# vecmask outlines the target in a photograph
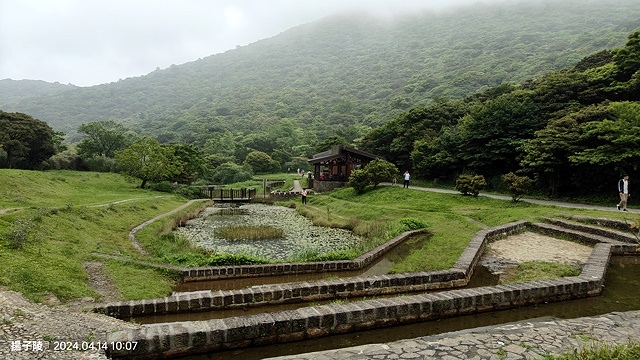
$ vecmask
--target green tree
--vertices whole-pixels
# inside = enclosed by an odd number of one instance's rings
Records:
[[[214,170],[213,179],[214,182],[224,184],[228,184],[250,180],[253,176],[251,170],[244,166],[241,166],[232,162],[228,162],[219,166]]]
[[[315,147],[314,151],[317,153],[323,152],[329,150],[334,146],[337,145],[341,145],[348,146],[350,145],[344,137],[337,135],[333,135],[326,138],[322,141],[318,143]]]
[[[365,172],[367,175],[370,182],[373,183],[375,187],[382,182],[389,181],[395,176],[398,175],[399,171],[395,165],[383,159],[379,158],[373,160],[364,167]]]
[[[56,134],[48,124],[23,113],[9,113],[0,111],[0,167],[32,169],[38,168],[42,162],[48,159],[56,153]]]
[[[190,144],[179,144],[173,143],[168,145],[170,147],[174,149],[174,153],[183,165],[182,170],[175,178],[177,182],[189,184],[194,181],[209,174],[211,171],[207,165],[207,161],[202,150]]]
[[[569,157],[570,161],[575,164],[607,165],[617,168],[636,168],[640,160],[640,103],[630,102],[610,103],[610,112],[615,115],[615,120],[592,121],[584,124],[580,142],[585,145],[584,150],[579,151]]]
[[[628,41],[625,47],[615,51],[614,56],[614,61],[618,68],[622,77],[620,80],[626,80],[633,74],[640,70],[640,31],[636,31],[628,36]]]
[[[523,155],[523,145],[526,140],[533,137],[534,132],[543,128],[545,123],[538,111],[538,107],[524,92],[516,92],[503,95],[475,108],[460,121],[457,132],[458,146],[452,150],[460,154],[464,165],[473,172],[495,175],[519,169],[519,161]]]
[[[97,156],[104,157],[114,157],[116,151],[124,149],[132,143],[134,137],[126,127],[113,121],[99,121],[81,125],[78,129],[78,132],[83,133],[84,137],[76,146],[78,154],[84,158],[89,158]]]
[[[564,118],[552,121],[543,129],[536,132],[534,138],[528,141],[525,145],[525,154],[521,164],[527,171],[538,174],[538,180],[547,184],[552,196],[557,196],[562,184],[561,183],[562,179],[569,179],[569,175],[572,171],[569,156],[579,149],[577,144],[580,134],[580,128],[578,122],[572,117],[566,117]]]
[[[250,166],[253,170],[254,173],[267,173],[272,171],[278,168],[279,166],[268,154],[260,151],[254,151],[249,153],[245,159],[244,164]]]
[[[140,187],[144,189],[148,181],[160,181],[169,179],[174,176],[180,174],[183,169],[183,164],[175,155],[175,149],[168,146],[163,146],[155,139],[148,137],[143,137],[135,140],[130,146],[123,150],[115,152],[115,156],[118,161],[120,166],[124,169],[125,173],[131,176],[142,180]]]

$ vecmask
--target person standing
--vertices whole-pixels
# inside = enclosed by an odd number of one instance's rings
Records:
[[[307,195],[307,193],[306,189],[303,189],[301,193],[302,200],[302,204],[306,204],[307,203],[306,199]]]
[[[404,172],[404,183],[403,188],[409,188],[410,174],[408,170]]]
[[[622,211],[627,211],[627,201],[630,196],[629,189],[629,175],[625,173],[622,177],[618,182],[618,186],[620,201],[616,206],[620,211],[622,206]]]

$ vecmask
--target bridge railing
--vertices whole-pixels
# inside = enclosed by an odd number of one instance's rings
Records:
[[[256,189],[252,188],[234,189],[229,189],[217,188],[209,186],[205,186],[200,188],[200,198],[208,198],[212,200],[225,201],[247,201],[251,200],[255,197],[256,193]]]

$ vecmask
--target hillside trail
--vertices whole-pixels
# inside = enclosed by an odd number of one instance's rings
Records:
[[[523,198],[519,201],[535,204],[553,206],[582,209],[598,210],[605,211],[618,211],[615,206],[620,199],[612,198],[612,206],[610,207],[594,205],[573,203],[549,200],[543,200]],[[409,186],[409,189],[447,194],[460,194],[460,191],[446,189],[423,187],[413,186]],[[511,196],[498,195],[492,194],[481,194],[477,195],[501,200],[511,201],[512,200]],[[628,208],[628,212],[633,213],[640,213],[640,210]],[[393,186],[391,183],[383,183],[384,185]]]
[[[106,207],[107,206],[119,204],[133,201],[150,199],[154,199],[163,198],[169,196],[156,196],[152,197],[131,198],[107,203],[90,205],[84,205],[80,204],[74,206],[86,206],[90,208]],[[8,208],[0,209],[0,215],[6,214],[10,212],[20,211],[28,208],[24,207],[20,208]],[[51,207],[54,208],[62,208],[60,207]]]
[[[177,212],[182,210],[196,202],[209,201],[208,199],[194,199],[196,200],[191,200],[184,204],[166,213],[157,216],[133,228],[129,233],[129,238],[134,248],[136,248],[141,255],[146,256],[149,255],[137,241],[135,235],[136,233],[145,227],[156,221],[171,215]]]

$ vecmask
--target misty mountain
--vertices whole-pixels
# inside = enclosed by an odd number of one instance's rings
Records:
[[[76,130],[80,124],[102,120],[116,120],[140,134],[155,136],[163,142],[178,141],[204,146],[210,139],[218,139],[221,133],[229,132],[248,148],[256,149],[258,140],[246,141],[249,134],[275,132],[295,139],[286,144],[271,144],[262,150],[312,145],[331,135],[339,135],[350,141],[359,138],[372,128],[386,123],[411,107],[431,105],[436,99],[458,99],[506,82],[518,83],[578,63],[582,58],[598,51],[623,46],[628,34],[640,26],[640,8],[635,0],[534,2],[494,5],[478,5],[444,13],[415,13],[392,21],[374,18],[360,13],[331,17],[285,31],[277,36],[242,47],[185,64],[157,70],[145,76],[127,79],[112,83],[43,95],[35,91],[31,97],[17,96],[5,91],[0,92],[2,110],[23,112],[49,123],[54,129],[68,133],[71,141],[78,140]],[[294,155],[308,155],[308,146]]]
[[[71,85],[63,85],[59,83],[53,83],[37,80],[18,80],[4,79],[0,81],[0,107],[1,107],[7,104],[16,103],[28,98],[52,95],[71,90],[78,87]]]

